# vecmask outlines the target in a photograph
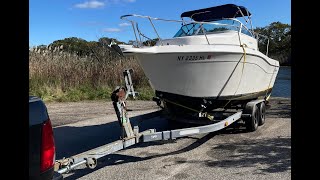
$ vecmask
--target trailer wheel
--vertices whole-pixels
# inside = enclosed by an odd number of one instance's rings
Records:
[[[259,118],[258,125],[260,126],[264,124],[265,123],[265,119],[266,107],[264,102],[260,102],[258,106],[259,106]]]
[[[256,106],[258,105],[254,105],[252,108],[252,110],[251,117],[247,119],[246,119],[245,123],[247,131],[252,132],[257,130],[258,126],[259,117],[260,112],[258,107]]]

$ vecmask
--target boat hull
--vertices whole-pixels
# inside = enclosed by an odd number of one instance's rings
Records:
[[[239,52],[213,52],[157,53],[137,53],[136,56],[138,62],[143,69],[150,81],[152,86],[156,91],[196,98],[230,99],[239,98],[246,99],[246,96],[251,99],[254,94],[260,96],[262,92],[269,92],[273,86],[279,69],[279,65],[278,61],[273,60],[265,56],[249,53]]]

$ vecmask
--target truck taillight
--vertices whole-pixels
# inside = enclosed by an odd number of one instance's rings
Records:
[[[50,119],[49,119],[43,124],[42,131],[42,135],[41,154],[41,161],[40,170],[41,172],[45,171],[54,166],[55,156],[55,147],[54,140],[53,131]]]

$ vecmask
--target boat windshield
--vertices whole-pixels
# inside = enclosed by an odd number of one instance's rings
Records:
[[[199,23],[193,23],[187,24],[182,26],[178,32],[173,36],[175,37],[179,37],[197,35],[202,35],[205,33],[203,32],[204,30],[206,34],[216,33],[217,32],[221,32],[229,30],[238,31],[240,26],[240,23],[231,19],[226,19],[228,20],[219,20],[211,22],[209,23],[213,23],[215,24]],[[244,28],[242,28],[242,33],[252,36],[252,35],[249,31]]]

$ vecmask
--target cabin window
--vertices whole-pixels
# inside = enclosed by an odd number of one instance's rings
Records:
[[[195,23],[191,23],[189,24],[183,25],[180,29],[175,35],[174,37],[179,37],[188,36],[197,35],[195,34],[199,33],[200,24]]]
[[[253,37],[252,33],[245,28],[242,28],[241,33],[245,34],[249,36]]]
[[[208,34],[223,32],[228,30],[229,31],[239,31],[240,25],[240,23],[236,21],[229,19],[225,19],[221,20],[212,21],[209,23],[215,23],[213,24],[208,24],[206,23],[202,24],[198,23],[193,23],[187,24],[182,26],[178,32],[173,36],[175,37],[179,37],[197,35],[202,35],[204,34],[203,29],[207,35]],[[242,33],[252,36],[251,32],[244,28],[242,28]]]

